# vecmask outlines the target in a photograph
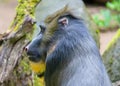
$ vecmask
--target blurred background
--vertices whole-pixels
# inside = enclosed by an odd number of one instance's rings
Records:
[[[12,20],[14,19],[16,12],[15,14],[15,9],[17,5],[17,0],[0,0],[0,33],[4,33],[8,28],[12,22]]]
[[[118,11],[119,13],[119,8],[120,10],[119,6],[116,8],[115,9],[116,3],[114,2],[112,2],[112,5],[111,2],[109,4],[109,0],[83,0],[85,3],[87,7],[88,11],[92,17],[94,21],[97,25],[99,28],[97,29],[100,29],[100,46],[101,44],[100,50],[101,54],[104,52],[105,48],[108,43],[112,38],[115,34],[119,26],[119,22],[115,23],[114,25],[113,21],[111,25],[112,17],[114,17],[111,12],[117,13]],[[4,33],[9,27],[16,14],[15,10],[17,5],[17,0],[0,0],[0,34]],[[120,0],[114,0],[112,1],[117,1],[119,2],[118,5],[119,3],[120,5]],[[117,17],[120,17],[119,14]],[[118,18],[118,21],[120,21],[119,18]],[[117,20],[113,20],[116,22]],[[114,11],[111,11],[112,10]]]

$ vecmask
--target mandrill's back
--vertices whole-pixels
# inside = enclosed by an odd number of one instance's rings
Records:
[[[96,44],[89,33],[83,21],[84,20],[79,20],[75,18],[70,18],[68,15],[67,17],[69,22],[68,25],[64,26],[61,25],[57,27],[59,29],[54,35],[56,36],[55,40],[57,40],[54,51],[50,54],[47,56],[46,63],[46,67],[45,78],[46,86],[111,86],[111,83],[109,79],[106,71],[104,66],[98,49],[96,46]],[[58,38],[55,34],[59,34]]]

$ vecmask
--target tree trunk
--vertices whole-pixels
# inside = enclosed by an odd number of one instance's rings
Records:
[[[120,80],[120,30],[119,28],[116,34],[112,40],[109,44],[107,48],[106,49],[106,50],[103,55],[103,59],[105,64],[110,77],[113,82]]]
[[[0,40],[1,45],[2,43],[0,50],[0,86],[33,86],[33,78],[32,73],[29,66],[28,65],[28,59],[26,58],[22,58],[26,56],[23,55],[23,48],[27,45],[30,40],[30,37],[28,36],[31,36],[34,29],[33,28],[33,19],[30,17],[28,16],[33,16],[35,7],[39,1],[40,0],[19,0],[19,3],[17,8],[16,17],[15,17],[11,26],[9,30],[4,34],[2,36]]]
[[[32,32],[32,24],[30,22],[32,21],[26,19],[24,22],[24,23],[21,28],[18,29],[20,30],[14,33],[12,31],[8,36],[3,38],[3,42],[4,42],[2,46],[0,60],[0,78],[1,86],[21,86],[26,85],[28,86],[28,80],[30,80],[31,74],[31,72],[26,72],[25,69],[26,68],[24,64],[23,66],[22,58],[23,59],[22,57],[24,45],[25,47],[26,45],[29,41],[26,36],[25,34],[27,34],[31,32]],[[26,63],[27,65],[27,60],[24,59],[24,60]]]

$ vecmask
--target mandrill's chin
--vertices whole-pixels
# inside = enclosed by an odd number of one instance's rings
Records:
[[[43,62],[42,60],[38,62],[29,61],[32,71],[36,73],[38,75],[40,75],[44,73],[45,71],[45,62]]]

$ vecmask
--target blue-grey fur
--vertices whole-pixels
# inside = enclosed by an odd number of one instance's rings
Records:
[[[88,32],[83,20],[79,20],[68,16],[68,18],[69,24],[66,26],[59,25],[58,28],[58,32],[57,30],[55,34],[57,34],[54,39],[56,39],[58,34],[58,44],[57,44],[55,49],[46,59],[46,69],[45,76],[46,86],[111,86],[111,83],[109,79],[104,66],[99,52],[97,46],[96,48],[96,44],[93,39]]]
[[[68,24],[66,25],[61,24],[63,23],[58,22],[58,27],[51,37],[49,36],[50,37],[49,40],[44,40],[45,36],[43,35],[46,33],[40,33],[38,36],[38,38],[36,38],[28,45],[29,47],[27,54],[29,55],[30,59],[31,60],[36,62],[42,59],[41,57],[44,57],[46,64],[45,78],[45,82],[46,86],[111,86],[111,83],[108,76],[103,63],[98,49],[95,42],[89,33],[88,30],[85,25],[83,20],[77,19],[73,17],[70,15],[67,15],[60,17],[58,20],[64,17],[66,17],[68,20]],[[47,57],[45,56],[48,51],[50,47],[54,46],[55,44],[55,49],[49,54],[47,54]],[[46,31],[48,30],[43,30]]]

